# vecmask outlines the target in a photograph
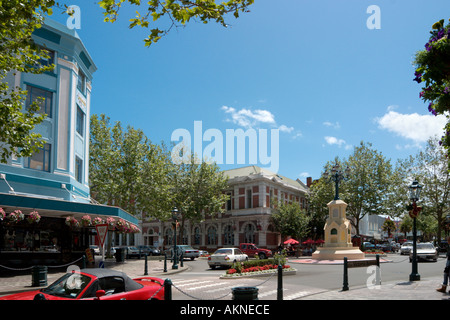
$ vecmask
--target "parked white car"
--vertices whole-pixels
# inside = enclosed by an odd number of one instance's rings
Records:
[[[406,242],[402,244],[400,250],[400,254],[402,255],[406,254],[407,256],[411,252],[413,244],[412,242]]]
[[[418,243],[417,246],[417,260],[432,260],[436,262],[438,258],[438,252],[434,245],[431,243]],[[413,252],[411,249],[409,261],[411,262],[413,257]]]
[[[215,251],[208,259],[208,264],[211,269],[220,266],[230,267],[234,262],[247,261],[249,257],[240,250],[241,249],[235,248],[222,248]]]

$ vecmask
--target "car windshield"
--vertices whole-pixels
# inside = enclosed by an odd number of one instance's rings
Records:
[[[232,250],[230,249],[219,249],[213,254],[232,254]]]
[[[406,242],[408,243],[404,243],[403,246],[408,247],[406,246],[410,246],[414,245],[410,242]]]
[[[178,245],[179,248],[183,250],[194,250],[192,247],[184,245]]]
[[[79,273],[68,273],[63,276],[57,280],[47,288],[41,290],[41,292],[51,295],[61,297],[69,298],[73,298],[73,299],[77,298],[89,283],[92,279],[90,277],[83,275]]]
[[[417,248],[419,249],[428,250],[434,250],[434,246],[431,244],[427,244],[421,243],[423,244],[418,243],[420,244],[417,244]]]

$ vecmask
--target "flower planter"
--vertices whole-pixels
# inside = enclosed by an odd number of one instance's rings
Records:
[[[263,277],[272,276],[272,275],[277,273],[279,271],[276,269],[271,269],[267,270],[250,272],[236,273],[230,274],[226,274],[220,277],[220,279],[237,279],[246,278],[259,277]],[[291,267],[287,268],[284,268],[282,274],[285,275],[295,275],[297,270]]]

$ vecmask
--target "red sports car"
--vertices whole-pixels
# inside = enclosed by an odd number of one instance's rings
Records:
[[[164,288],[162,279],[151,277],[145,277],[133,279],[129,278],[126,274],[114,270],[99,268],[93,268],[91,269],[83,269],[78,272],[67,273],[61,277],[49,286],[47,288],[0,297],[0,300],[90,300],[94,299],[105,300],[147,300],[151,299],[160,300],[164,300]]]

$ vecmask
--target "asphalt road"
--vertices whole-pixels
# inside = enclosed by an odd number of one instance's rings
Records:
[[[257,278],[228,280],[218,279],[227,269],[210,270],[205,259],[198,259],[194,261],[184,261],[184,264],[189,266],[189,270],[174,275],[172,281],[177,288],[174,292],[174,299],[222,298],[229,299],[230,295],[226,296],[231,291],[231,287],[242,286],[257,286],[259,290],[259,298],[276,296],[277,282],[277,277],[265,278]],[[298,296],[315,293],[326,290],[341,290],[343,283],[343,265],[312,265],[297,263],[292,258],[289,264],[297,270],[296,274],[283,277],[283,288],[288,296],[294,299]],[[391,254],[385,257],[389,262],[381,263],[381,282],[402,281],[408,281],[412,266],[408,257],[397,254]],[[348,283],[350,288],[374,284],[374,270],[363,267],[348,269]],[[419,262],[418,270],[422,280],[431,277],[441,276],[445,265],[445,260],[442,255],[437,262]]]

